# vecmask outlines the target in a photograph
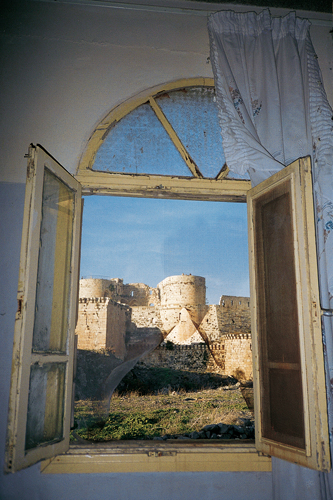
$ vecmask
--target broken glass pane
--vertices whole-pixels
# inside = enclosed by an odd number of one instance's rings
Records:
[[[100,171],[141,174],[172,175],[193,177],[191,173],[169,136],[148,103],[140,106],[124,117],[111,129],[96,155],[93,170]]]
[[[219,173],[225,162],[220,128],[218,118],[217,106],[214,101],[215,92],[213,88],[199,87],[193,87],[165,93],[155,99],[175,131],[187,151],[198,167],[204,177],[215,178]]]

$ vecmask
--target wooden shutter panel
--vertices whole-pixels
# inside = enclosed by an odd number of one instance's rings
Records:
[[[73,371],[74,335],[77,295],[81,215],[81,185],[41,147],[30,146],[29,155],[22,239],[18,293],[19,308],[17,314],[15,327],[6,455],[6,468],[9,473],[26,467],[42,459],[50,457],[68,450],[70,425]]]
[[[329,470],[330,466],[328,438],[327,413],[317,269],[310,159],[306,158],[295,162],[248,192],[249,239],[251,278],[251,300],[254,364],[256,448],[265,453],[320,470]]]

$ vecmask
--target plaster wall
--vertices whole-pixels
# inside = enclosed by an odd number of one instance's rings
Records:
[[[1,5],[0,101],[1,113],[0,134],[1,140],[0,181],[1,227],[0,232],[1,298],[0,324],[1,338],[0,361],[2,372],[0,380],[0,497],[6,500],[57,499],[102,499],[192,499],[264,500],[272,498],[272,473],[195,473],[77,474],[65,474],[60,477],[41,474],[38,464],[13,475],[3,475],[3,466],[14,325],[17,304],[16,300],[26,169],[25,154],[31,142],[41,144],[73,174],[76,169],[80,157],[95,126],[112,107],[144,89],[161,83],[185,77],[212,76],[211,68],[207,61],[209,50],[205,16],[108,8],[103,6],[73,3],[6,0]],[[311,29],[314,45],[317,52],[329,101],[333,106],[332,57],[332,41],[329,31],[332,27],[315,25]],[[228,6],[195,3],[195,8],[218,10]],[[280,461],[274,461],[275,476],[281,478],[285,471]],[[286,498],[295,491],[304,498],[311,498],[301,494],[300,483],[295,482]],[[172,6],[189,6],[189,2],[173,1]],[[285,14],[286,10],[272,9],[273,14]],[[294,467],[294,477],[300,477],[299,468]],[[249,10],[234,5],[235,10]],[[318,18],[330,19],[326,16],[317,14]]]

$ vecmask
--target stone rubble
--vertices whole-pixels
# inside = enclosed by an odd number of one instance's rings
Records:
[[[233,440],[248,439],[254,439],[254,435],[255,429],[254,422],[249,419],[244,419],[243,425],[227,424],[222,423],[216,424],[210,424],[203,427],[199,432],[195,431],[181,435],[170,435],[168,434],[161,437],[154,437],[153,440],[162,440],[164,441],[172,439],[182,440],[203,439]]]

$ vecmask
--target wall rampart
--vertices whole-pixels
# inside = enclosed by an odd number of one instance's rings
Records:
[[[158,308],[150,306],[132,306],[132,321],[138,328],[149,327],[156,327],[162,329],[163,327],[162,322],[160,316],[160,312]]]
[[[140,362],[141,366],[152,367],[159,367],[168,368],[181,371],[195,371],[203,373],[207,372],[214,373],[224,374],[224,372],[215,362],[214,358],[207,345],[203,343],[204,344],[188,345],[173,345],[170,350],[170,346],[162,344],[153,351],[144,357]]]
[[[234,311],[239,310],[246,310],[250,308],[250,297],[236,296],[222,295],[220,299],[220,301],[219,305],[224,307],[227,308],[232,308]]]
[[[108,350],[112,352],[122,360],[126,353],[126,332],[129,330],[131,322],[131,310],[128,306],[115,302],[108,298],[104,297],[94,297],[90,298],[79,298],[78,320],[75,333],[78,335],[78,349],[89,350]]]
[[[149,299],[150,295],[150,287],[142,283],[132,283],[128,284],[124,284],[121,298],[120,296],[116,298],[121,300],[121,302],[125,303],[131,306],[148,306]]]
[[[244,379],[248,380],[253,378],[252,346],[252,334],[244,334],[236,333],[234,334],[229,334],[225,336],[224,344],[225,348],[225,373],[234,376],[238,379]]]
[[[219,321],[219,329],[223,334],[239,332],[247,333],[251,333],[251,322],[250,301],[249,297],[222,296],[220,300],[220,304],[217,308]]]
[[[118,358],[124,360],[127,352],[126,343],[126,333],[130,330],[131,322],[131,309],[127,306],[118,303],[113,301],[109,301],[107,309],[107,315],[106,338],[105,343],[106,349],[113,353]]]
[[[215,342],[219,341],[222,335],[223,330],[222,329],[222,322],[220,316],[220,310],[219,306],[215,305],[207,305],[207,311],[198,329],[201,334],[206,341],[210,343],[211,342]]]

